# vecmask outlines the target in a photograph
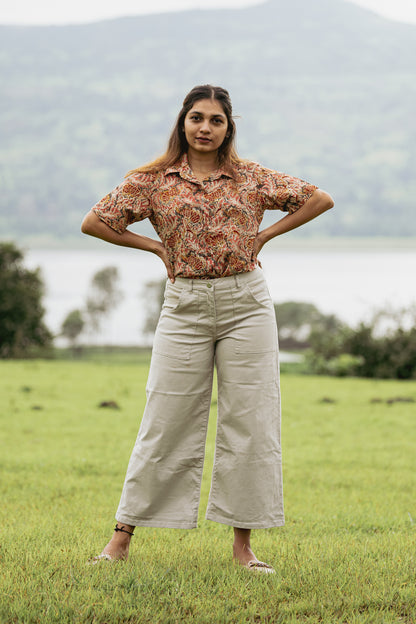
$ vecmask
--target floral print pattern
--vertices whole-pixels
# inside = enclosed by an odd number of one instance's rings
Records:
[[[156,173],[136,173],[132,175],[94,206],[93,210],[103,222],[121,235],[131,223],[148,218],[167,250],[173,267],[175,277],[196,278],[216,278],[253,270],[257,264],[252,258],[254,241],[266,209],[277,209],[292,213],[301,207],[311,196],[317,187],[300,179],[268,169],[254,162],[242,161],[236,166],[234,176],[224,169],[220,169],[202,182],[194,177],[185,154],[177,165]]]

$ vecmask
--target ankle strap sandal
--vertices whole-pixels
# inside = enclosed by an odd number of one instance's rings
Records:
[[[119,528],[117,524],[116,525],[114,529],[115,532],[123,532],[128,534],[131,536],[135,535],[134,534],[134,532],[131,532],[125,529],[124,525],[123,525],[120,527]]]

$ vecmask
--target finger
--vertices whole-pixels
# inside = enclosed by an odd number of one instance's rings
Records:
[[[167,274],[169,279],[173,284],[175,281],[175,279],[171,264],[169,262],[165,262],[166,270],[167,268]]]
[[[168,255],[166,249],[164,248],[162,254],[161,252],[160,257],[164,264],[166,268],[168,278],[173,284],[175,280],[171,263],[170,263]]]
[[[253,251],[252,257],[252,261],[256,263],[261,269],[262,267],[261,262],[259,260],[255,251]]]

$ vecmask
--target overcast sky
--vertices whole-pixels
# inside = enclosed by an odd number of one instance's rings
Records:
[[[73,0],[62,2],[55,0],[0,0],[0,24],[56,24],[89,22],[121,16],[189,9],[237,8],[261,3],[265,0],[200,0]],[[389,18],[416,24],[416,0],[347,0]]]

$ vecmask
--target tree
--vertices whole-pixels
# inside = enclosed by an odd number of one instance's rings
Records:
[[[325,315],[313,304],[305,302],[299,302],[290,301],[279,304],[275,304],[275,310],[279,334],[279,341],[281,346],[287,349],[303,349],[310,346],[310,340],[312,335],[316,333],[323,334],[330,336],[335,334],[341,330],[343,323],[334,315]]]
[[[117,287],[117,280],[119,279],[118,268],[109,266],[95,273],[92,279],[90,287],[91,291],[86,303],[86,310],[90,325],[93,331],[97,331],[100,327],[101,320],[105,316],[122,300],[122,292]]]
[[[12,243],[0,243],[0,358],[25,356],[32,347],[45,347],[50,345],[52,341],[52,336],[43,321],[44,309],[41,304],[44,293],[44,286],[39,269],[29,270],[23,266],[23,252]]]
[[[65,337],[69,342],[72,348],[76,351],[77,344],[77,340],[79,336],[82,332],[85,326],[85,322],[82,311],[78,309],[76,309],[68,313],[68,314],[62,323],[61,328],[61,335]]]

